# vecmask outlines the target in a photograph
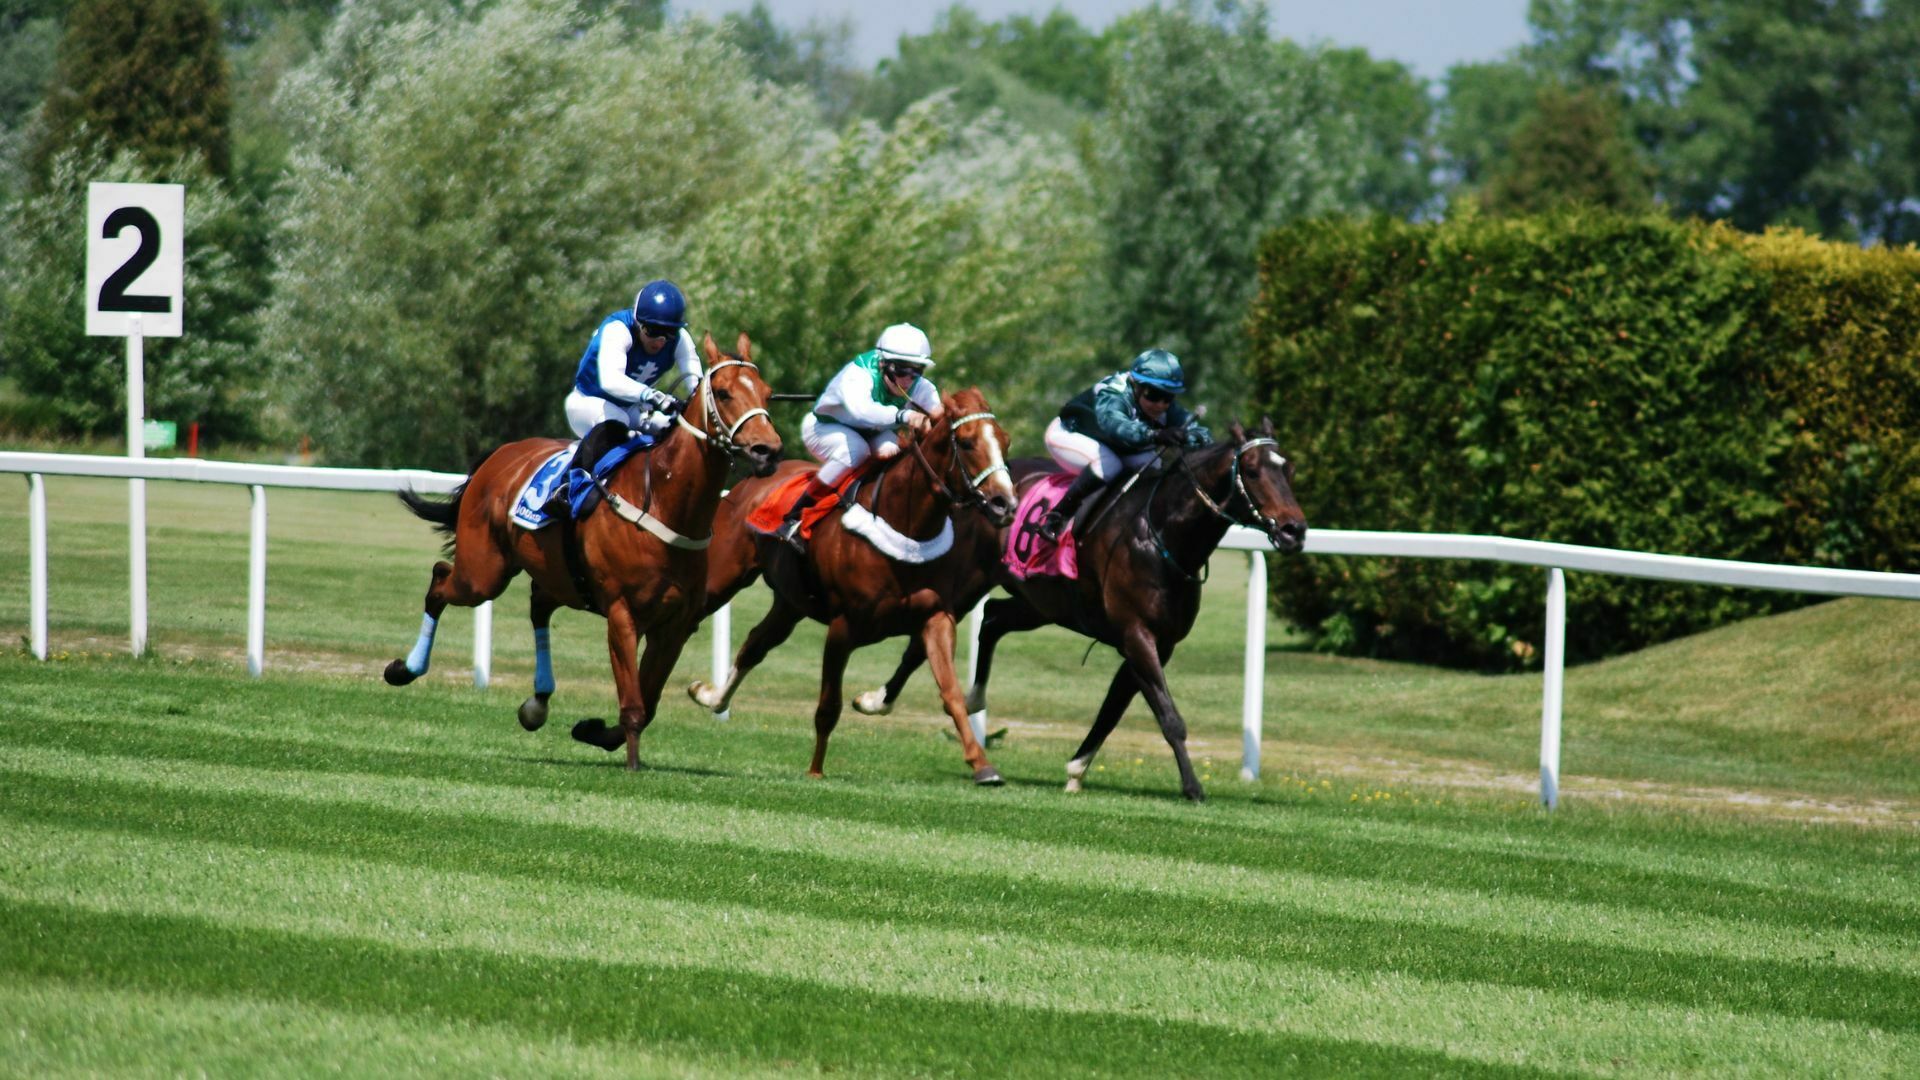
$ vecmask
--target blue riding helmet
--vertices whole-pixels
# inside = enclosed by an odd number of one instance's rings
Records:
[[[633,308],[633,317],[637,323],[680,328],[685,326],[686,301],[680,290],[670,281],[662,279],[648,283],[637,293]]]
[[[1183,369],[1178,358],[1170,352],[1156,348],[1142,352],[1132,362],[1130,372],[1134,382],[1158,387],[1176,395],[1185,390]]]

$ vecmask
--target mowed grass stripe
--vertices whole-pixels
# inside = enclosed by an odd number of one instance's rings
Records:
[[[456,1021],[425,1015],[381,1016],[345,1009],[237,998],[238,987],[205,994],[103,990],[49,980],[0,987],[0,1014],[10,1021],[0,1033],[0,1071],[13,1076],[192,1075],[429,1075],[579,1077],[617,1074],[703,1078],[795,1076],[797,1070],[733,1054],[669,1055],[641,1045],[581,1044],[563,1036],[540,1040],[505,1025]]]
[[[1920,955],[1909,932],[1917,920],[1900,899],[1805,893],[1797,888],[1691,879],[1685,874],[1640,872],[1599,901],[1539,898],[1506,883],[1541,875],[1540,859],[1488,857],[1480,872],[1494,884],[1486,890],[1452,884],[1455,834],[1388,842],[1347,839],[1342,821],[1299,824],[1298,834],[1266,844],[1290,852],[1351,845],[1365,847],[1376,878],[1350,860],[1331,873],[1304,857],[1298,869],[1269,857],[1265,865],[1195,862],[1185,856],[1190,825],[1168,826],[1156,854],[1088,850],[1071,831],[1052,840],[1015,839],[959,829],[952,820],[912,821],[905,826],[839,816],[842,800],[821,784],[794,784],[812,804],[774,811],[755,809],[769,786],[677,782],[660,773],[637,777],[602,767],[604,785],[558,793],[536,784],[517,788],[512,774],[553,772],[552,766],[473,768],[470,775],[492,782],[458,783],[417,755],[356,751],[319,758],[322,747],[285,748],[276,737],[223,736],[207,755],[194,755],[180,730],[144,741],[126,725],[74,739],[11,725],[0,729],[0,745],[14,746],[22,767],[49,768],[62,775],[152,783],[156,776],[214,793],[238,791],[363,800],[401,809],[468,811],[530,823],[595,823],[637,836],[668,834],[677,841],[738,844],[945,873],[1009,876],[1073,886],[1110,881],[1123,890],[1172,891],[1202,902],[1223,901],[1283,909],[1286,917],[1321,916],[1475,928],[1494,923],[1563,940],[1745,958],[1804,958],[1917,974]],[[994,807],[990,816],[1031,821],[1078,800],[1045,798],[1039,806]],[[1614,881],[1617,871],[1554,858],[1546,873]],[[212,764],[202,758],[258,761],[266,766]],[[134,753],[134,759],[104,753],[109,744]],[[829,837],[820,835],[823,817],[837,826]],[[366,764],[385,771],[350,772]]]
[[[1111,1019],[1172,1021],[1184,1029],[1232,1028],[1245,1035],[1303,1037],[1330,1043],[1363,1043],[1564,1070],[1628,1053],[1641,1069],[1668,1070],[1696,1061],[1702,1045],[1742,1048],[1719,1060],[1762,1071],[1798,1071],[1837,1066],[1871,1072],[1920,1059],[1920,1037],[1889,1037],[1842,1023],[1767,1020],[1702,1010],[1599,1003],[1574,995],[1422,980],[1389,974],[1348,977],[1297,965],[1264,966],[1236,960],[1171,961],[1163,956],[998,933],[890,925],[770,913],[745,904],[697,905],[658,901],[566,882],[545,882],[530,896],[525,883],[483,875],[429,872],[342,857],[282,854],[134,836],[94,837],[77,845],[66,831],[30,827],[13,831],[8,842],[34,868],[27,881],[0,887],[32,927],[38,908],[58,898],[74,920],[196,920],[220,936],[297,936],[364,948],[484,955],[524,965],[619,965],[637,972],[743,976],[840,993],[860,993],[913,1009],[923,999],[1004,1009],[1014,1020],[993,1027],[992,1038],[1019,1038],[1024,1017],[1079,1014],[1096,1027]],[[1561,1035],[1518,1039],[1517,1032],[1561,1031]],[[166,971],[168,960],[156,955],[149,965]],[[0,901],[0,923],[13,921]]]
[[[8,779],[7,818],[115,832],[144,821],[155,832],[236,845],[330,854],[347,844],[362,858],[406,866],[584,884],[617,884],[639,898],[728,903],[751,896],[756,906],[790,913],[939,927],[981,925],[1040,938],[1055,934],[1161,955],[1307,964],[1347,973],[1391,972],[1584,994],[1599,998],[1842,1020],[1906,1032],[1920,1021],[1904,1003],[1920,999],[1920,975],[1855,966],[1804,954],[1804,942],[1779,942],[1788,957],[1730,958],[1646,945],[1623,933],[1613,942],[1565,940],[1493,908],[1470,920],[1424,923],[1399,911],[1413,902],[1388,891],[1350,895],[1351,912],[1315,893],[1318,883],[1280,881],[1247,891],[1243,876],[1211,877],[1168,863],[1107,878],[1068,849],[994,872],[967,862],[991,863],[998,851],[942,848],[937,837],[903,836],[849,859],[835,855],[845,844],[822,822],[698,821],[656,805],[640,810],[653,823],[621,821],[621,808],[578,798],[494,813],[471,804],[497,792],[369,779],[312,782],[219,769],[219,792],[198,791],[191,776],[96,780],[76,794],[73,774],[54,765],[47,775],[15,771]],[[1912,955],[1895,942],[1845,946],[1853,957]],[[1546,919],[1550,927],[1585,923],[1564,913]],[[142,763],[107,761],[137,775]]]
[[[1200,1071],[1213,1075],[1268,1076],[1278,1069],[1310,1069],[1344,1075],[1427,1073],[1502,1076],[1547,1075],[1535,1070],[1348,1040],[1254,1033],[1156,1018],[1041,1010],[847,989],[726,969],[682,968],[590,958],[565,959],[446,946],[405,946],[353,937],[237,927],[189,917],[132,914],[0,901],[8,941],[0,950],[16,976],[174,993],[233,994],[380,1016],[414,1015],[517,1029],[534,1039],[614,1045],[638,1044],[676,1055],[752,1047],[766,1060],[799,1060],[829,1067],[945,1075],[1153,1075]],[[610,919],[600,933],[615,936],[621,927]]]

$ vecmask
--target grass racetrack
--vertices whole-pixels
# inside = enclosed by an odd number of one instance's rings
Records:
[[[1144,709],[1124,720],[1083,796],[1061,794],[1062,766],[1103,692],[1113,657],[1057,630],[1009,639],[996,669],[993,725],[1012,729],[993,755],[1009,786],[973,789],[923,674],[891,718],[843,717],[822,783],[804,780],[819,634],[806,627],[746,684],[725,723],[692,706],[679,688],[708,667],[705,632],[692,641],[635,774],[565,735],[571,718],[611,714],[601,621],[573,612],[557,616],[555,722],[528,735],[511,718],[531,679],[522,583],[496,606],[494,688],[469,686],[467,616],[447,618],[431,675],[405,690],[381,685],[378,668],[410,644],[436,541],[387,498],[272,491],[267,678],[244,674],[246,492],[205,486],[150,484],[153,659],[125,659],[125,484],[50,478],[54,661],[26,656],[25,513],[0,518],[0,971],[0,1074],[235,1073],[1270,1075],[1279,1074],[1920,1075],[1920,608],[1841,600],[1569,672],[1562,810],[1534,806],[1539,677],[1490,678],[1301,653],[1276,623],[1268,662],[1266,776],[1249,785],[1237,772],[1242,556],[1220,557],[1202,627],[1169,667],[1213,801],[1189,807]],[[877,648],[855,656],[849,689],[873,686],[896,654]],[[735,616],[736,641],[763,603],[753,596]]]

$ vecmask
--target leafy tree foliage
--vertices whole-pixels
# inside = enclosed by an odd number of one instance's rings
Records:
[[[69,12],[52,85],[44,107],[45,128],[32,153],[34,174],[44,177],[54,155],[83,137],[101,139],[112,149],[129,148],[158,161],[196,155],[214,175],[226,175],[229,163],[228,122],[230,104],[219,22],[208,0],[78,0]]]
[[[845,360],[870,347],[883,326],[907,320],[929,331],[938,363],[934,379],[944,387],[982,386],[1015,437],[1037,453],[1039,432],[1071,388],[1094,373],[1096,313],[1085,295],[1084,267],[1097,261],[1088,186],[1071,158],[1051,143],[985,123],[962,124],[958,108],[938,97],[916,106],[886,130],[870,123],[850,127],[825,154],[795,164],[757,195],[722,207],[689,235],[684,265],[696,315],[726,334],[747,330],[776,389],[816,391]],[[800,412],[776,418],[793,438]]]
[[[1532,114],[1548,82],[1523,63],[1510,61],[1454,65],[1448,71],[1436,123],[1436,144],[1451,186],[1470,190],[1478,188],[1507,153],[1510,141]]]
[[[1872,236],[1900,242],[1920,236],[1912,203],[1914,129],[1920,125],[1920,100],[1913,72],[1920,68],[1914,0],[1640,0],[1536,0],[1529,11],[1536,35],[1528,57],[1538,69],[1570,80],[1620,89],[1628,102],[1629,120],[1659,169],[1658,194],[1677,212],[1720,218],[1751,231],[1776,222],[1803,225],[1836,237]]]
[[[475,455],[506,439],[565,431],[559,411],[574,368],[593,326],[648,278],[678,272],[668,260],[672,239],[712,208],[763,189],[773,165],[797,152],[787,133],[806,128],[795,99],[771,95],[747,76],[739,54],[705,30],[636,31],[609,19],[576,33],[577,9],[543,0],[502,0],[468,16],[416,0],[410,18],[340,16],[313,62],[285,81],[279,102],[288,117],[300,119],[281,214],[275,294],[265,317],[266,337],[285,359],[279,370],[291,422],[314,435],[333,461],[465,468]]]
[[[731,13],[722,20],[723,32],[744,54],[755,75],[777,85],[804,87],[812,93],[828,122],[837,125],[852,113],[865,81],[850,55],[854,25],[844,18],[837,21],[811,20],[797,31],[778,26],[764,0],[756,0],[746,13]]]
[[[1104,104],[1107,80],[1106,42],[1058,7],[1041,20],[1020,14],[998,22],[988,22],[958,3],[939,14],[931,34],[901,37],[897,58],[882,59],[866,91],[865,112],[888,124],[915,103],[937,92],[950,91],[955,105],[970,116],[995,108],[1029,128],[1069,135],[1088,113]]]
[[[1355,194],[1360,204],[1369,210],[1410,218],[1432,208],[1438,192],[1434,176],[1438,162],[1431,133],[1434,109],[1426,82],[1398,61],[1373,59],[1364,49],[1328,49],[1319,54],[1334,87],[1329,91],[1337,109],[1351,119],[1361,140],[1361,174]]]
[[[1243,397],[1244,315],[1256,289],[1255,247],[1264,230],[1299,217],[1357,208],[1364,150],[1357,130],[1329,96],[1335,82],[1318,54],[1276,46],[1266,32],[1266,8],[1224,0],[1208,10],[1189,2],[1135,13],[1112,54],[1114,77],[1109,109],[1097,136],[1095,180],[1110,251],[1107,276],[1115,302],[1116,361],[1146,347],[1169,347],[1189,365],[1190,379],[1219,401]]]
[[[1553,86],[1542,91],[1535,110],[1510,139],[1506,153],[1488,179],[1483,198],[1488,209],[1499,214],[1540,213],[1563,205],[1578,204],[1629,212],[1652,209],[1648,187],[1649,171],[1622,125],[1619,107],[1601,91],[1590,87],[1572,91]]]

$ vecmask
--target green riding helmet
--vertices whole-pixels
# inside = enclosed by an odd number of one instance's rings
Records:
[[[1181,394],[1185,389],[1183,369],[1178,358],[1170,352],[1157,348],[1144,351],[1133,360],[1130,371],[1133,382],[1158,387],[1172,394]]]

